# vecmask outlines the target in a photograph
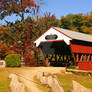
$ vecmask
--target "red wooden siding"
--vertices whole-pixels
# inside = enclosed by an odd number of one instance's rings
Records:
[[[71,46],[70,44],[72,52],[74,57],[75,65],[77,62],[77,66],[78,65],[80,70],[92,70],[92,46],[88,46],[90,45],[86,46],[87,45],[74,44],[71,43]]]
[[[71,48],[73,53],[83,53],[92,54],[92,47],[90,46],[84,46],[75,44],[71,44]]]
[[[79,62],[78,65],[80,70],[92,70],[92,61],[90,62]]]

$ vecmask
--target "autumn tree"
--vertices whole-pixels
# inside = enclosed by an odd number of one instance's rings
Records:
[[[13,14],[17,14],[15,15],[21,18],[21,21],[16,21],[16,23],[14,24],[7,21],[6,20],[7,26],[7,33],[5,29],[4,35],[8,35],[6,36],[10,38],[7,39],[11,38],[11,40],[14,40],[13,42],[13,44],[15,40],[15,42],[17,42],[23,40],[24,42],[24,37],[26,33],[27,30],[30,30],[28,29],[27,28],[28,28],[26,23],[24,17],[27,13],[31,16],[29,17],[35,17],[35,18],[39,15],[37,14],[38,12],[39,6],[37,1],[40,1],[38,0],[33,1],[35,0],[0,0],[0,19],[3,19],[7,16],[9,16]],[[31,24],[33,24],[32,21]],[[25,28],[25,26],[26,27],[26,31]]]
[[[12,50],[12,46],[11,48],[7,46],[7,45],[2,42],[0,42],[0,59],[4,59],[5,56],[9,54],[14,54],[15,53],[13,49]]]
[[[36,4],[37,2],[33,0],[0,0],[0,18],[3,19],[7,16],[11,15],[12,14],[17,14],[15,15],[21,17],[21,20],[24,20],[24,17],[25,13],[29,13],[32,14],[32,11],[35,15],[37,10],[38,13],[39,5]]]
[[[18,52],[17,51],[25,52],[25,49],[28,49],[28,47],[32,42],[33,41],[29,41],[30,35],[31,37],[34,33],[35,36],[36,32],[32,32],[34,31],[33,28],[34,24],[35,24],[34,22],[38,17],[39,4],[40,0],[0,0],[0,19],[4,20],[3,19],[7,16],[11,16],[9,15],[15,14],[16,16],[21,18],[21,21],[18,21],[18,19],[15,23],[15,24],[8,21],[6,21],[7,25],[1,28],[0,32],[3,34],[0,34],[0,41],[1,41],[11,48],[12,47],[14,51]],[[29,14],[30,18],[31,16],[31,21],[29,22],[25,20],[25,15],[28,14]],[[31,48],[33,46],[30,46],[30,50]],[[7,29],[4,29],[5,28]]]
[[[60,25],[59,26],[63,28],[68,29],[75,31],[84,33],[88,34],[92,34],[92,27],[91,29],[92,25],[92,13],[90,12],[91,13],[81,14],[83,13],[79,14],[69,14],[66,16],[61,17],[60,21]]]
[[[59,21],[56,17],[55,14],[47,13],[45,13],[42,17],[38,19],[37,23],[37,27],[39,31],[38,32],[37,36],[39,36],[51,27],[53,26],[57,27],[59,25]]]
[[[8,48],[6,45],[1,42],[0,43],[0,58],[2,59],[5,55],[5,53]]]

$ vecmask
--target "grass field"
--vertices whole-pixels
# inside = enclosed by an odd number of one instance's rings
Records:
[[[9,75],[9,73],[4,69],[0,69],[0,92],[10,92],[10,88],[9,85],[10,81],[8,77]]]
[[[77,81],[79,83],[85,87],[88,88],[92,89],[92,77],[79,75],[71,74],[59,73],[61,74],[56,74],[57,77],[59,81],[61,86],[64,88],[65,92],[71,92],[70,89],[71,89],[72,81],[73,80]],[[44,85],[42,85],[39,80],[38,80],[36,76],[35,76],[34,80],[41,85],[38,85],[39,88],[44,92],[51,92],[49,87],[47,87]],[[52,76],[52,75],[51,74],[51,76]]]
[[[62,72],[59,74],[57,74],[57,77],[60,82],[60,85],[64,88],[65,92],[70,92],[70,88],[72,83],[72,80],[74,80],[78,82],[84,86],[88,88],[91,88],[92,90],[92,77],[90,76],[86,76],[71,74],[65,74]],[[19,73],[22,71],[23,73],[24,69],[27,69],[25,70],[29,72],[26,73],[30,73],[30,71],[27,70],[32,70],[34,71],[34,68],[30,67],[24,67],[22,68],[6,68],[0,69],[0,92],[10,92],[10,86],[9,88],[10,80],[8,77],[10,73],[8,71],[12,72]],[[39,83],[37,84],[41,84],[37,86],[39,87],[37,88],[39,88],[44,92],[50,92],[50,88],[49,88],[45,86],[40,83],[39,82],[35,77],[34,79],[35,81]],[[37,67],[36,70],[38,69]],[[53,70],[53,67],[52,68]],[[49,69],[48,70],[49,72]]]
[[[11,92],[10,89],[10,85],[9,87],[10,83],[9,74],[12,72],[16,73],[20,73],[24,68],[1,68],[0,71],[0,92]],[[26,92],[28,92],[27,89],[28,88],[25,88]]]
[[[87,88],[88,88],[92,89],[92,77],[86,76],[77,75],[73,74],[68,74],[60,73],[62,74],[57,74],[57,78],[58,78],[62,87],[64,88],[65,92],[70,92],[71,84],[72,84],[72,80],[74,80],[78,82]]]
[[[44,92],[51,92],[51,89],[45,85],[41,84],[41,83],[37,78],[37,76],[34,77],[34,82],[35,80],[38,85],[37,86],[37,87]]]

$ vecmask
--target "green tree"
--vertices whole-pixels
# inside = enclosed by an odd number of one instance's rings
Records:
[[[68,29],[75,31],[79,32],[77,31],[88,34],[92,34],[92,28],[91,30],[92,24],[92,13],[90,12],[91,13],[81,14],[83,13],[79,14],[69,14],[66,16],[61,17],[60,21],[60,25],[59,26],[63,28]]]
[[[62,16],[60,20],[60,27],[67,29],[70,29],[71,22],[69,17],[65,16],[67,17]]]

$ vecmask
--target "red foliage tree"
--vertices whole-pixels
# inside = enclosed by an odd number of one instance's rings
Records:
[[[15,13],[16,14],[22,18],[23,21],[24,17],[24,13],[31,13],[32,12],[31,9],[34,8],[35,12],[37,10],[38,12],[39,5],[36,4],[37,1],[29,0],[0,0],[0,19],[3,19],[4,17]],[[28,6],[29,9],[27,9]]]

